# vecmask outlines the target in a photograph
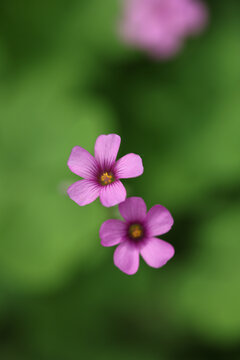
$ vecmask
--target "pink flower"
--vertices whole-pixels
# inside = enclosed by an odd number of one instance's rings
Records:
[[[132,153],[125,155],[117,161],[116,160],[120,145],[121,140],[120,136],[114,134],[100,135],[97,139],[95,145],[95,158],[86,150],[79,146],[75,146],[72,151],[68,161],[68,166],[71,171],[84,179],[76,182],[68,188],[68,194],[71,199],[81,206],[87,205],[100,196],[100,200],[103,206],[109,207],[118,204],[126,199],[126,190],[122,183],[119,179],[130,178],[140,176],[143,172],[142,160],[140,156]]]
[[[172,56],[179,51],[183,43],[184,37],[197,33],[203,29],[206,24],[208,15],[207,10],[203,3],[199,0],[126,0],[125,10],[122,22],[120,26],[120,31],[123,37],[127,42],[145,50],[157,57],[162,58],[167,58]]]
[[[173,246],[166,242],[155,237],[167,233],[171,228],[173,224],[173,219],[169,211],[164,207],[160,205],[154,205],[147,214],[146,204],[142,198],[138,197],[130,197],[119,205],[119,211],[125,221],[111,219],[104,222],[100,229],[101,244],[106,247],[117,245],[119,244],[114,253],[114,264],[122,271],[129,275],[135,274],[139,266],[139,256],[140,254],[148,265],[155,268],[159,268],[166,264],[173,256],[175,252]]]

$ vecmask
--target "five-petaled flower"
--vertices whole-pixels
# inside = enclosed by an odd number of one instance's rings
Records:
[[[116,160],[120,145],[121,140],[120,136],[113,134],[101,135],[97,138],[95,145],[95,158],[86,150],[79,146],[75,146],[72,151],[68,161],[68,166],[72,172],[83,178],[83,179],[75,183],[68,188],[68,194],[71,199],[81,206],[87,205],[100,196],[101,204],[107,207],[113,206],[122,202],[126,199],[126,190],[120,179],[131,178],[139,176],[143,173],[143,169],[142,160],[140,156],[132,153],[125,155],[117,161]]]
[[[122,36],[125,41],[147,51],[156,57],[163,58],[169,58],[178,52],[181,47],[186,36],[197,33],[203,29],[207,22],[208,12],[206,6],[199,0],[126,0],[123,18],[119,28]]]
[[[171,228],[173,224],[173,219],[169,211],[161,205],[154,205],[147,214],[146,204],[142,198],[138,197],[130,197],[119,205],[119,211],[124,220],[110,219],[104,222],[100,229],[101,244],[106,247],[118,245],[114,253],[114,264],[122,271],[129,275],[135,274],[138,271],[140,254],[148,265],[155,268],[159,268],[166,264],[166,262],[172,258],[175,252],[173,246],[167,242],[155,237],[167,233]]]

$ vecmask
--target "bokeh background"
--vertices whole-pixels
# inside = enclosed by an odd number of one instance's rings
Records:
[[[181,53],[167,61],[157,61],[142,52],[125,45],[118,36],[117,29],[122,5],[116,0],[34,0],[0,0],[0,157],[1,161],[0,198],[1,225],[0,230],[0,358],[4,360],[58,360],[95,359],[102,360],[240,359],[240,351],[240,131],[240,4],[238,0],[218,1],[206,1],[210,14],[209,26],[201,36],[188,39]],[[66,163],[73,146],[80,145],[92,152],[97,135],[112,132],[119,133],[123,139],[119,156],[132,152],[141,154],[146,170],[141,178],[125,181],[129,195],[142,196],[150,207],[157,203],[163,204],[172,212],[175,222],[174,229],[163,237],[173,244],[177,254],[163,269],[150,269],[142,260],[139,272],[131,277],[120,272],[112,263],[113,248],[101,248],[98,232],[101,224],[106,218],[118,216],[117,209],[104,209],[98,201],[81,209],[66,196],[66,187],[78,179],[68,169]]]

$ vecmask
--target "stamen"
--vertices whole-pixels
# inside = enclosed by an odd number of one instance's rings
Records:
[[[129,227],[129,231],[128,231],[130,238],[132,238],[134,240],[138,240],[142,238],[143,236],[143,227],[139,224],[133,224]]]
[[[115,179],[114,178],[113,174],[110,172],[104,172],[100,177],[100,181],[101,185],[107,185],[113,183]]]

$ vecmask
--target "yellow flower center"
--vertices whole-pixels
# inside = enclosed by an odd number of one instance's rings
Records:
[[[142,238],[143,234],[143,229],[141,225],[139,224],[132,224],[129,228],[129,235],[132,239],[137,240],[141,238]]]
[[[100,182],[102,185],[106,185],[110,184],[114,182],[114,177],[112,173],[110,172],[104,172],[100,177]]]

